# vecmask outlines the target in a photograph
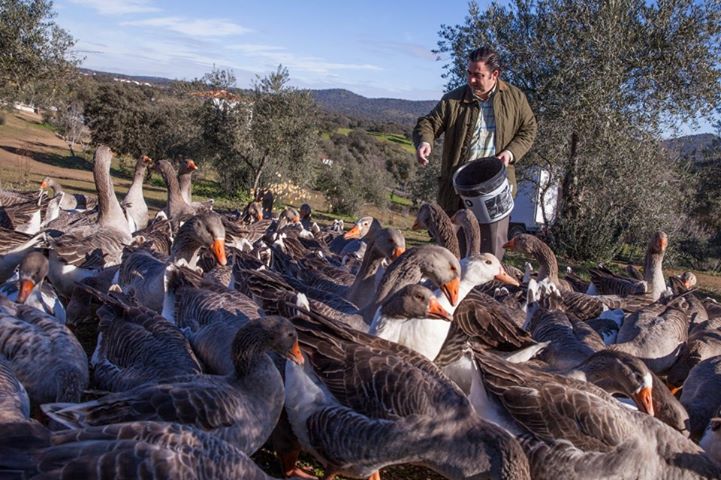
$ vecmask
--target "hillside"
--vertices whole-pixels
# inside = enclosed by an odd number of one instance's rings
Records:
[[[420,116],[427,114],[438,102],[434,100],[424,101],[416,101],[387,98],[367,98],[344,89],[329,89],[327,90],[310,90],[317,104],[325,110],[358,119],[395,123],[408,127],[412,127]]]
[[[663,142],[665,147],[674,153],[679,155],[683,159],[692,161],[697,166],[707,165],[711,163],[716,163],[721,161],[721,137],[713,134],[704,134],[690,135],[667,140]]]

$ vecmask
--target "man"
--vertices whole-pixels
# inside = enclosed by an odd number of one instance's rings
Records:
[[[537,124],[525,95],[520,89],[500,80],[501,66],[498,54],[488,47],[480,47],[469,54],[467,66],[467,84],[448,92],[427,116],[419,118],[413,133],[417,161],[422,165],[427,165],[435,139],[444,134],[438,203],[450,215],[463,206],[452,185],[452,178],[457,168],[468,161],[494,155],[506,165],[508,178],[514,197],[516,191],[515,170],[513,165],[523,157],[531,147],[537,132]],[[506,217],[494,223],[481,225],[482,240],[481,251],[493,253],[501,260],[504,252],[502,246],[507,240],[508,225],[510,218]]]

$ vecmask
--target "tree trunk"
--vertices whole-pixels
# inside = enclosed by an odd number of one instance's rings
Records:
[[[261,176],[263,172],[263,169],[266,163],[267,156],[264,156],[260,162],[257,168],[254,173],[254,180],[252,194],[254,198],[258,195],[258,188]]]
[[[571,142],[569,156],[569,165],[567,169],[563,180],[559,212],[559,217],[566,219],[572,219],[576,216],[578,208],[577,202],[578,188],[578,159],[577,155],[578,139],[578,135],[575,131],[571,137]]]

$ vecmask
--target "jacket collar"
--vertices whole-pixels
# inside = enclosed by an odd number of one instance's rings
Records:
[[[477,102],[473,95],[471,88],[467,84],[463,95],[462,102],[467,103],[472,103]],[[496,89],[496,94],[508,90],[508,84],[502,80],[498,79]]]

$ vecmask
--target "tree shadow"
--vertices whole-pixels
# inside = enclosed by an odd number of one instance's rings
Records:
[[[21,156],[25,156],[41,163],[61,168],[77,169],[87,171],[92,169],[92,163],[79,156],[66,156],[55,153],[49,153],[36,151],[27,149],[8,146],[0,146],[0,149],[12,154]]]

